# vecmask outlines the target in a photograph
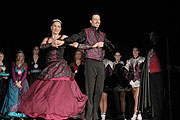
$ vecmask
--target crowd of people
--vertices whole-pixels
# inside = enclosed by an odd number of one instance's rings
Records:
[[[99,119],[104,120],[108,119],[125,120],[129,119],[134,120],[141,120],[146,117],[145,113],[149,115],[154,120],[164,120],[168,117],[163,114],[168,111],[164,108],[165,96],[164,86],[165,82],[164,73],[165,68],[159,52],[158,45],[158,34],[154,31],[150,33],[150,40],[152,44],[145,57],[140,56],[140,51],[138,47],[134,46],[132,49],[132,57],[125,61],[121,60],[122,55],[119,51],[115,51],[116,49],[112,42],[108,40],[106,34],[99,29],[101,21],[99,13],[93,13],[90,19],[91,26],[82,30],[81,32],[68,36],[61,33],[62,22],[58,19],[53,19],[51,26],[51,35],[44,38],[39,46],[35,46],[32,49],[32,56],[27,56],[26,60],[25,57],[26,56],[22,50],[17,51],[15,62],[12,62],[11,71],[6,70],[6,65],[3,64],[3,60],[5,56],[3,52],[0,52],[0,85],[2,86],[0,89],[0,105],[1,103],[0,114],[1,119],[9,119],[13,120],[17,118],[22,120],[27,119],[51,119],[55,120],[70,119],[97,120]],[[74,53],[74,58],[69,65],[64,58],[64,52],[67,46],[77,49]],[[114,61],[107,58],[108,52],[114,54]],[[39,54],[41,50],[46,52],[46,57]],[[4,88],[8,83],[8,87]],[[126,111],[134,111],[131,113]]]

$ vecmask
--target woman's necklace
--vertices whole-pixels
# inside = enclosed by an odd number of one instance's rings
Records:
[[[22,74],[22,64],[20,63],[16,65],[18,72],[19,76],[20,75]]]
[[[34,55],[33,58],[35,65],[34,63],[34,68],[37,69],[38,67],[37,60],[38,62],[38,55]]]

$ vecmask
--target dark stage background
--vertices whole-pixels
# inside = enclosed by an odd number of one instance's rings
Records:
[[[32,3],[28,2],[19,4],[17,3],[5,4],[5,9],[1,7],[1,18],[0,22],[1,30],[1,48],[9,53],[5,57],[13,57],[18,49],[22,49],[27,54],[31,53],[31,50],[34,45],[39,45],[45,36],[46,37],[50,32],[50,28],[51,22],[54,18],[58,18],[63,22],[62,27],[62,33],[69,35],[80,32],[82,29],[90,26],[89,19],[90,15],[94,12],[99,12],[101,15],[101,24],[100,29],[107,34],[108,39],[112,41],[118,50],[122,53],[124,60],[131,57],[131,51],[133,46],[138,46],[141,52],[141,55],[144,55],[147,47],[149,43],[149,34],[153,28],[158,28],[164,38],[164,41],[162,45],[165,51],[167,51],[165,38],[167,37],[168,23],[169,16],[174,17],[173,19],[177,16],[175,12],[176,10],[168,9],[167,3],[163,2],[158,2],[154,0],[154,1],[139,2],[135,1],[105,2],[107,1],[72,2],[68,1],[50,2],[43,2],[42,4]],[[173,26],[177,24],[175,20],[171,20],[171,31],[177,32],[177,29]],[[176,35],[176,33],[171,32],[171,34]],[[169,15],[168,12],[172,12]],[[171,8],[175,9],[174,6]]]
[[[180,38],[179,9],[179,2],[171,2],[152,0],[148,0],[138,2],[136,1],[91,1],[74,2],[66,0],[68,1],[62,1],[54,2],[56,1],[42,2],[23,2],[19,3],[15,2],[4,2],[1,4],[0,13],[1,18],[0,21],[1,32],[0,45],[0,51],[3,51],[5,54],[5,58],[4,62],[8,64],[11,68],[11,62],[15,60],[16,51],[22,49],[25,53],[27,59],[29,55],[31,55],[33,46],[40,45],[41,41],[50,33],[50,29],[51,21],[55,18],[59,18],[62,22],[62,33],[70,36],[74,33],[78,33],[83,29],[90,26],[89,19],[91,13],[95,12],[99,12],[101,15],[101,24],[100,29],[107,34],[108,39],[112,41],[118,51],[120,51],[123,56],[123,61],[131,57],[132,47],[137,46],[139,48],[143,57],[149,44],[149,34],[153,28],[157,28],[160,32],[163,39],[161,40],[164,53],[169,60],[173,67],[179,64],[179,44],[176,44]],[[65,59],[70,63],[73,59],[74,49],[67,47],[65,54]],[[177,81],[173,79],[172,82],[173,97],[176,98],[177,94]],[[176,104],[177,99],[173,99],[173,104]],[[171,108],[176,112],[176,107]],[[109,58],[112,59],[112,54],[110,54]]]

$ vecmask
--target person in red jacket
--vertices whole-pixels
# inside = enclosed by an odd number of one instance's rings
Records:
[[[81,90],[82,93],[85,94],[85,83],[84,68],[85,66],[83,53],[81,49],[77,49],[74,54],[74,59],[72,63],[70,65],[72,71],[75,77],[75,79],[78,85]]]
[[[164,86],[165,79],[164,78],[164,73],[163,71],[165,70],[164,66],[164,62],[162,58],[163,56],[161,55],[163,55],[160,48],[161,48],[159,42],[159,37],[160,37],[157,31],[153,31],[149,34],[150,36],[150,40],[152,44],[152,46],[150,50],[147,53],[144,64],[142,72],[142,80],[140,88],[139,97],[138,109],[142,111],[150,111],[154,120],[164,120],[166,119],[163,114],[165,112],[164,109],[165,91]]]

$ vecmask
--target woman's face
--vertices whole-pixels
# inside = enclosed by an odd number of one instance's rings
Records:
[[[38,55],[39,53],[39,47],[35,46],[37,47],[34,47],[33,52],[34,55]]]
[[[80,55],[82,55],[80,51],[77,51],[75,54],[75,59],[81,59],[82,56]]]
[[[20,61],[24,60],[24,55],[25,54],[19,53],[17,55],[17,60]]]
[[[115,60],[118,61],[120,60],[121,56],[119,52],[116,52],[114,56]]]
[[[59,34],[61,31],[61,24],[58,22],[54,22],[51,27],[51,30],[53,34]]]

